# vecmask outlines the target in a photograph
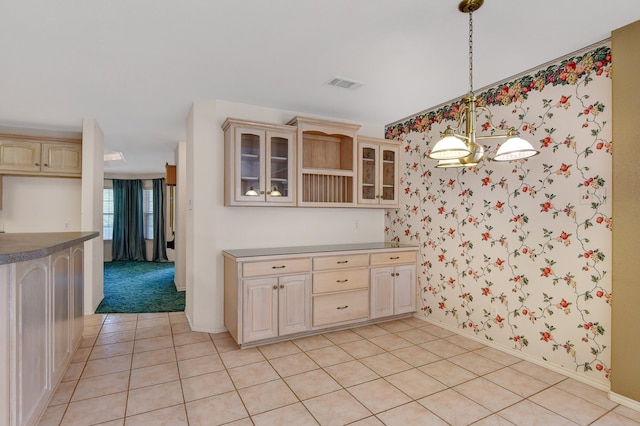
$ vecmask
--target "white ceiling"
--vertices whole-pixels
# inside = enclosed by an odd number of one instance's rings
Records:
[[[458,0],[3,0],[0,6],[0,126],[31,127],[70,131],[80,130],[83,117],[95,118],[105,133],[105,150],[123,150],[128,164],[104,169],[108,172],[137,173],[163,172],[165,162],[172,162],[176,142],[186,139],[185,120],[193,100],[220,99],[382,125],[464,95],[468,89],[468,16],[457,11]],[[640,19],[640,0],[488,0],[474,15],[474,86],[478,89],[610,37],[610,31]],[[347,90],[325,85],[335,75],[364,83],[359,89]]]

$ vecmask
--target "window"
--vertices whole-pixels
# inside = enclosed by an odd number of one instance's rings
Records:
[[[113,189],[109,188],[103,188],[103,240],[112,240],[113,234],[114,212],[113,193]]]
[[[109,188],[103,188],[103,240],[112,240],[114,219],[114,210],[113,189]],[[143,189],[143,222],[145,239],[151,240],[154,236],[153,231],[153,189]]]
[[[143,206],[144,228],[144,232],[145,238],[150,240],[154,238],[153,233],[153,190],[149,189],[143,189]]]

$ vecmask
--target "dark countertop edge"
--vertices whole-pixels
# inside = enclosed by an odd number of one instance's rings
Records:
[[[15,263],[32,260],[45,257],[51,254],[91,239],[99,237],[100,233],[93,231],[86,232],[66,232],[44,233],[0,233],[0,265]]]
[[[405,250],[419,250],[419,246],[407,245],[384,242],[374,242],[372,243],[338,244],[328,245],[320,245],[281,247],[247,249],[223,250],[223,256],[229,257],[235,259],[249,260],[258,259],[271,256],[306,256],[325,253],[334,253],[360,251],[382,251]]]

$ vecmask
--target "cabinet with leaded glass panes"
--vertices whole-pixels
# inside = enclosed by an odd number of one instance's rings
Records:
[[[398,206],[399,160],[399,141],[371,138],[358,136],[358,206],[392,208]]]
[[[287,125],[281,125],[228,118],[223,124],[225,147],[225,206],[260,206],[267,205],[292,206],[296,204],[294,167],[296,127]]]

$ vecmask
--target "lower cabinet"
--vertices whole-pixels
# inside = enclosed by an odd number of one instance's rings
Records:
[[[311,328],[311,308],[310,304],[311,286],[310,276],[307,274],[290,276],[268,277],[243,280],[243,341],[248,342],[273,338],[284,335],[303,332]]]
[[[262,344],[355,325],[361,325],[415,312],[417,287],[416,274],[417,247],[403,249],[387,248],[375,250],[362,249],[354,250],[327,250],[327,246],[320,246],[316,253],[312,246],[299,248],[299,253],[293,248],[275,249],[255,249],[224,251],[224,312],[225,326],[231,335],[241,347]]]
[[[415,311],[416,295],[416,269],[414,265],[405,265],[394,267],[379,267],[371,269],[370,292],[371,290],[370,309],[370,318],[377,318],[409,312]]]
[[[417,287],[416,276],[416,269],[417,253],[413,251],[400,251],[392,253],[377,253],[371,255],[370,284],[371,296],[370,301],[370,318],[378,318],[415,311]]]
[[[0,294],[0,303],[7,307],[5,313],[0,313],[3,335],[14,336],[6,341],[4,362],[0,366],[0,377],[8,378],[8,386],[0,393],[1,397],[7,389],[8,399],[0,401],[0,424],[17,425],[31,425],[36,423],[71,360],[74,351],[81,341],[83,321],[83,281],[82,244],[53,253],[42,258],[2,266],[0,270],[0,284],[14,290]]]

